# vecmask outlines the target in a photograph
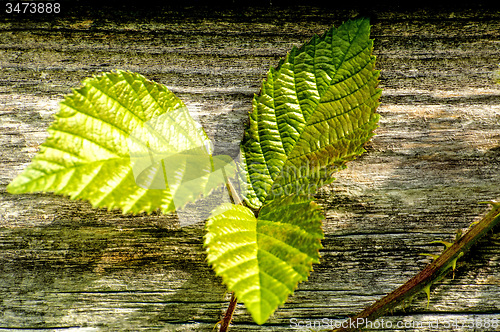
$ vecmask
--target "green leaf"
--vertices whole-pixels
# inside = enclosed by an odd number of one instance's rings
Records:
[[[320,208],[308,198],[303,196],[289,196],[276,199],[263,206],[257,218],[249,208],[240,205],[224,204],[214,211],[206,226],[208,231],[205,237],[208,261],[230,290],[235,292],[236,297],[243,302],[257,324],[264,324],[269,317],[294,291],[298,283],[306,280],[312,268],[312,263],[319,263],[320,240],[324,237],[321,229],[323,216]]]
[[[293,48],[276,69],[271,68],[259,94],[254,97],[250,121],[242,146],[242,157],[245,170],[242,183],[247,184],[245,201],[250,207],[258,208],[268,199],[294,193],[311,194],[323,185],[333,181],[332,173],[345,167],[344,164],[364,152],[363,144],[369,140],[377,126],[379,116],[375,112],[381,92],[377,87],[379,72],[374,70],[375,58],[372,54],[373,42],[369,37],[370,27],[368,18],[346,22],[337,29],[333,28],[321,36],[314,36],[311,41],[299,48]]]
[[[165,213],[173,211],[201,195],[205,195],[224,182],[222,168],[232,164],[223,156],[212,159],[210,141],[201,126],[193,120],[182,101],[165,87],[134,73],[118,71],[87,79],[83,83],[83,87],[76,90],[62,101],[54,122],[47,130],[50,134],[31,163],[7,188],[10,193],[51,192],[68,195],[73,199],[86,199],[95,207],[119,208],[125,213],[153,212],[159,208]],[[227,173],[234,173],[231,167],[227,167]]]

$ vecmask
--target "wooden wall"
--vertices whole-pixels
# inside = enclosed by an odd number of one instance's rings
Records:
[[[82,9],[51,16],[3,16],[0,26],[0,330],[75,328],[79,330],[210,331],[226,308],[229,300],[224,287],[206,263],[202,247],[203,223],[181,228],[176,216],[151,215],[129,216],[116,211],[94,210],[86,203],[48,194],[9,195],[4,188],[27,165],[47,135],[46,131],[61,99],[84,78],[100,72],[121,69],[136,71],[174,91],[198,117],[219,149],[236,153],[246,122],[253,94],[258,93],[263,76],[292,46],[302,44],[314,35],[359,14],[355,11],[299,7],[266,7],[258,8],[219,8],[191,7],[183,9],[127,10],[118,11]],[[395,10],[370,10],[377,66],[381,71],[381,122],[364,155],[339,174],[336,182],[317,193],[317,201],[324,207],[326,218],[321,264],[263,327],[254,324],[242,304],[238,305],[232,331],[282,331],[290,328],[290,320],[341,319],[353,314],[405,282],[431,261],[419,253],[438,253],[441,247],[430,243],[435,240],[453,240],[456,229],[465,228],[488,209],[477,202],[500,197],[500,87],[492,79],[500,61],[500,12],[488,10],[447,9]],[[396,311],[385,320],[421,323],[456,319],[470,324],[473,319],[500,318],[500,242],[498,234],[487,236],[455,274],[433,287],[428,309],[425,294],[415,299],[411,307]],[[431,327],[404,331],[435,331]],[[452,331],[470,331],[460,326]]]

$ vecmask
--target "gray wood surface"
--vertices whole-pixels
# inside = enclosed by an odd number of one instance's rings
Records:
[[[42,142],[60,100],[84,78],[103,71],[122,69],[135,71],[167,86],[184,100],[215,141],[217,149],[235,153],[244,130],[253,94],[258,93],[263,76],[294,45],[300,45],[312,36],[357,14],[352,11],[321,10],[316,8],[206,9],[196,7],[179,10],[111,13],[104,11],[36,18],[5,16],[0,24],[0,330],[36,329],[51,330],[210,331],[221,317],[230,299],[207,263],[202,247],[203,223],[181,228],[175,215],[128,216],[115,211],[95,210],[86,203],[48,194],[10,195],[5,190],[6,185],[28,164]],[[335,183],[322,189],[316,196],[327,214],[321,264],[264,326],[255,325],[241,303],[237,308],[232,331],[281,331],[290,329],[292,317],[306,322],[325,318],[343,320],[399,286],[431,261],[419,253],[438,253],[442,247],[429,242],[453,239],[456,229],[465,228],[488,209],[477,202],[500,198],[500,85],[493,84],[500,57],[500,12],[469,10],[376,11],[370,13],[383,94],[379,111],[382,120],[365,154],[340,173]],[[472,251],[456,273],[433,287],[428,309],[425,294],[415,299],[410,307],[396,311],[385,321],[424,324],[424,328],[391,328],[386,331],[470,331],[470,324],[481,319],[500,319],[500,242],[498,233],[489,235]],[[438,319],[440,324],[455,319],[469,325],[436,329],[425,325]]]

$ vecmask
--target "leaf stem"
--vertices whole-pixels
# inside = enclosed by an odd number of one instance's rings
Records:
[[[219,332],[227,332],[229,328],[237,303],[237,299],[233,291],[232,293],[230,302],[223,319],[221,325]],[[226,186],[230,197],[233,204],[239,205],[243,205],[243,200],[240,198],[231,182],[222,168],[224,178],[226,182]]]
[[[234,294],[234,292],[232,292],[230,303],[223,319],[221,323],[220,332],[227,332],[230,324],[237,304],[237,300]]]
[[[474,226],[464,235],[448,248],[445,251],[423,270],[400,287],[376,302],[355,316],[343,322],[342,327],[331,331],[336,332],[359,331],[364,326],[367,321],[373,321],[406,300],[410,300],[415,295],[439,280],[447,274],[450,268],[454,267],[453,263],[467,251],[485,234],[496,226],[500,221],[500,203],[496,202],[487,202],[492,205],[492,209]]]

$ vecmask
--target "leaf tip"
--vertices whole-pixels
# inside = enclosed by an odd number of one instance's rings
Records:
[[[10,194],[19,194],[19,193],[14,183],[14,180],[8,184],[6,188],[6,191]]]

